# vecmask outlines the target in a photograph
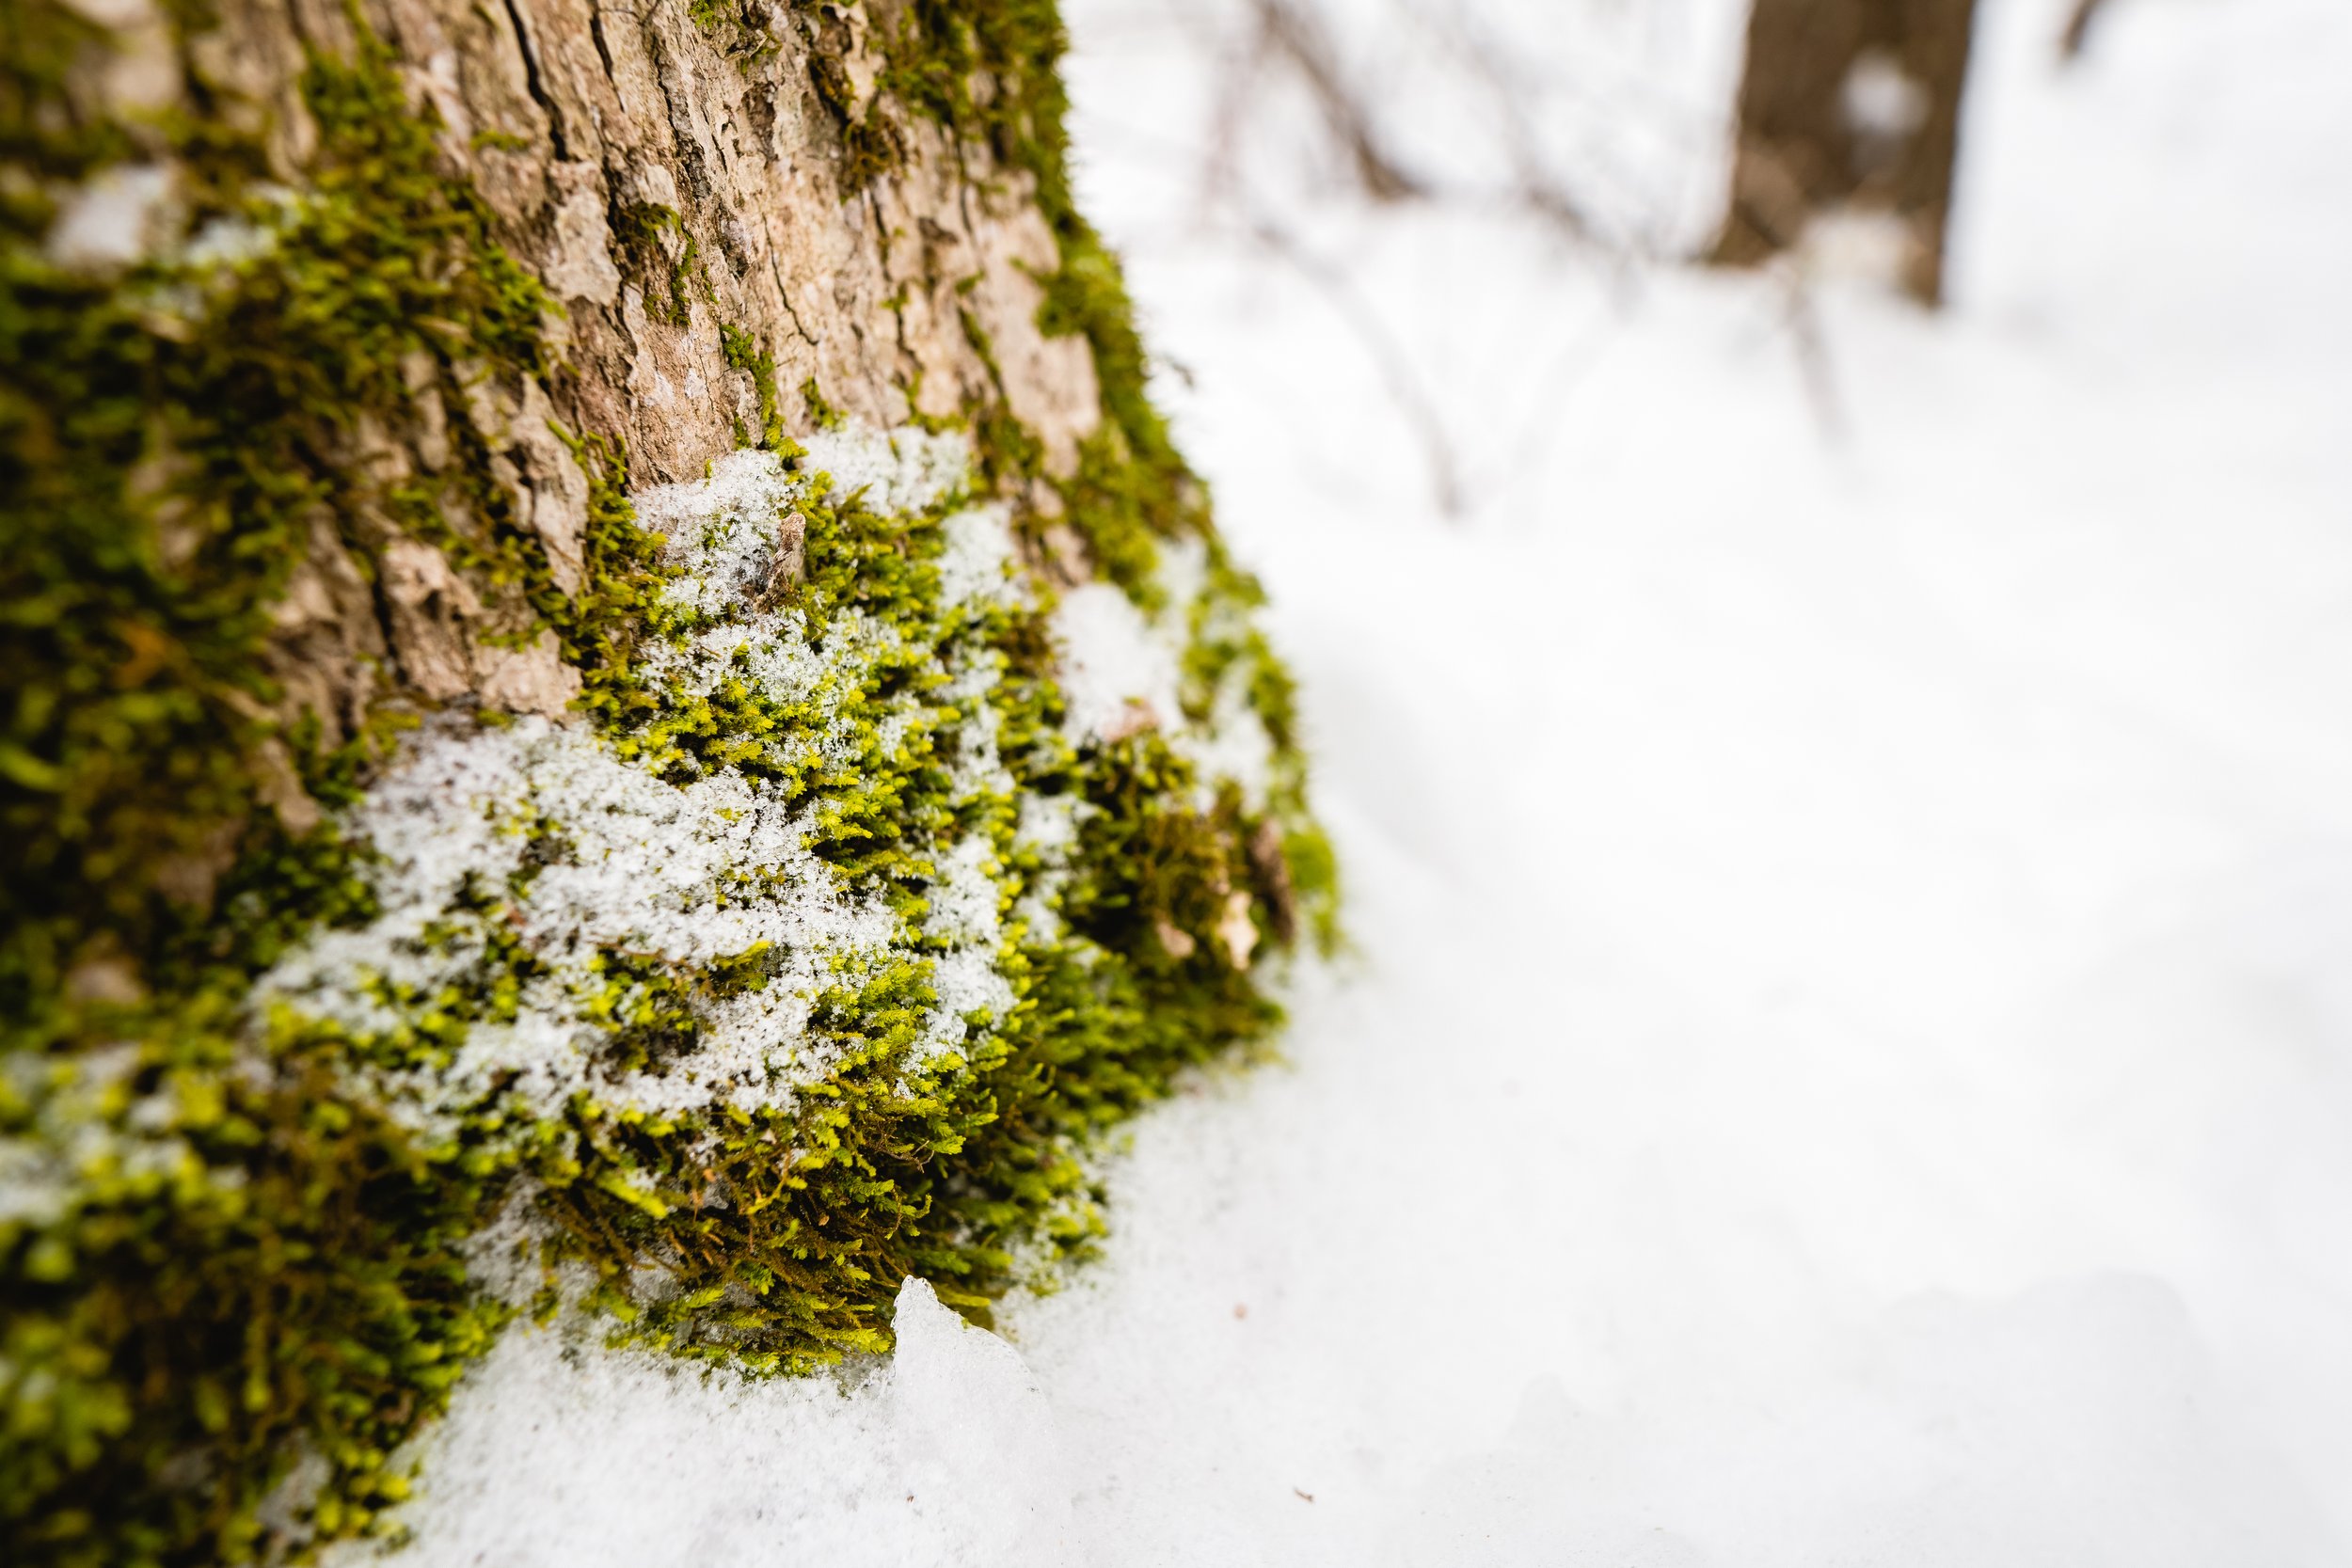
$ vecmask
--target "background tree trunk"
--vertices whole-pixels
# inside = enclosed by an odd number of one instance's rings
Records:
[[[1941,298],[1945,243],[1974,8],[1973,0],[1755,0],[1738,107],[1739,129],[1729,209],[1709,258],[1720,264],[1751,265],[1799,245],[1815,218],[1838,212],[1890,214],[1901,227],[1900,282],[1914,296],[1931,305]]]

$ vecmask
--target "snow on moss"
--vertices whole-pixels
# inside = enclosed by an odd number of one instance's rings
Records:
[[[1020,791],[998,749],[991,697],[1006,672],[1001,651],[951,645],[942,688],[892,700],[877,726],[864,699],[880,660],[934,654],[885,617],[848,607],[815,625],[789,592],[801,569],[802,505],[819,494],[914,512],[952,505],[965,481],[970,449],[958,437],[908,431],[828,433],[794,467],[764,450],[728,453],[694,483],[648,488],[631,499],[679,575],[663,594],[687,627],[645,655],[651,682],[702,699],[736,683],[798,721],[760,742],[776,768],[855,764],[876,726],[887,745],[948,713],[943,738],[956,812],[1010,802],[1016,845],[1039,862],[1025,881],[1010,876],[994,838],[976,829],[936,842],[920,915],[911,922],[873,879],[848,875],[818,853],[831,797],[796,795],[774,775],[629,748],[582,727],[528,718],[497,726],[453,715],[430,722],[342,826],[373,852],[361,872],[378,910],[362,927],[319,931],[262,976],[252,1004],[373,1041],[368,1090],[407,1123],[444,1138],[492,1103],[551,1117],[575,1097],[653,1117],[783,1106],[834,1068],[838,1053],[813,1040],[808,1022],[830,988],[898,957],[922,961],[932,991],[911,1069],[963,1047],[974,1018],[1003,1018],[1017,1001],[1004,970],[1005,911],[1017,902],[1023,936],[1052,941],[1062,931],[1056,905],[1088,806],[1076,797]],[[1169,549],[1168,608],[1149,618],[1116,586],[1089,583],[1064,594],[1052,618],[1071,743],[1097,747],[1153,728],[1195,762],[1203,800],[1230,783],[1260,803],[1270,744],[1239,686],[1219,692],[1211,725],[1186,724],[1181,689],[1187,626],[1209,581],[1194,550]],[[1028,604],[1036,598],[1001,505],[952,509],[940,524],[938,616],[984,601]],[[758,983],[692,989],[689,1037],[650,1052],[614,1048],[661,975],[697,976],[755,958]]]
[[[586,1090],[613,1104],[660,1113],[773,1099],[780,1085],[819,1075],[829,1064],[797,1052],[811,1004],[844,958],[882,953],[898,924],[888,908],[848,895],[806,846],[806,815],[785,811],[775,790],[728,771],[674,787],[582,733],[528,718],[506,729],[436,725],[346,821],[381,857],[368,875],[383,912],[360,930],[323,932],[263,979],[262,999],[333,1019],[358,1035],[397,1035],[518,942],[526,973],[512,1018],[476,1020],[451,1062],[425,1061],[399,1073],[391,1102],[460,1114],[486,1101],[502,1084],[544,1112]],[[775,957],[768,986],[709,1004],[693,1051],[658,1067],[607,1073],[596,1063],[612,1022],[614,957],[697,968],[761,946]]]
[[[1173,750],[1195,765],[1204,800],[1213,800],[1220,782],[1237,784],[1249,810],[1264,808],[1277,749],[1253,705],[1250,682],[1254,668],[1248,660],[1229,660],[1205,695],[1186,692],[1186,656],[1199,645],[1230,640],[1248,623],[1244,609],[1218,593],[1206,544],[1189,539],[1163,545],[1153,579],[1163,607],[1152,614],[1110,582],[1087,583],[1063,595],[1052,621],[1068,706],[1064,730],[1073,744],[1103,744],[1150,730],[1164,730]]]

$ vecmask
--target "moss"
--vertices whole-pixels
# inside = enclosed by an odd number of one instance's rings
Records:
[[[1149,601],[1160,541],[1213,534],[1205,489],[1178,451],[1148,392],[1149,364],[1117,260],[1077,208],[1070,186],[1065,124],[1068,103],[1057,68],[1068,40],[1053,0],[912,0],[878,36],[887,63],[875,102],[930,119],[961,138],[985,148],[994,167],[1027,179],[1057,242],[1059,266],[1040,280],[1045,293],[1038,322],[1048,335],[1081,336],[1089,347],[1100,391],[1104,424],[1082,447],[1076,473],[1053,480],[1069,520],[1104,571],[1131,594]],[[1042,478],[1042,450],[1007,411],[1000,396],[970,413],[990,479],[1012,488]],[[967,337],[978,330],[966,313]]]
[[[456,409],[469,376],[549,379],[545,295],[496,242],[478,197],[448,177],[383,45],[310,62],[301,87],[320,138],[294,200],[258,198],[260,152],[201,112],[177,127],[123,127],[79,112],[65,79],[102,37],[53,0],[1,0],[0,159],[39,178],[0,187],[0,651],[13,681],[0,736],[0,1132],[56,1201],[0,1223],[0,1557],[27,1564],[231,1562],[381,1529],[407,1478],[393,1455],[513,1312],[470,1284],[463,1248],[501,1206],[527,1199],[545,1225],[540,1263],[584,1262],[619,1333],[686,1356],[787,1372],[888,1347],[888,1302],[910,1272],[980,1320],[1035,1251],[1082,1255],[1101,1227],[1083,1159],[1091,1142],[1196,1064],[1268,1038],[1279,1011],[1216,940],[1240,899],[1255,930],[1283,941],[1296,911],[1330,931],[1331,858],[1308,816],[1286,675],[1245,619],[1256,590],[1216,547],[1204,497],[1152,409],[1118,268],[1071,205],[1061,152],[1058,22],[1038,0],[903,8],[880,93],[845,130],[845,178],[870,179],[904,156],[894,114],[930,114],[1034,180],[1062,249],[1041,322],[1090,343],[1105,420],[1060,487],[1066,512],[1107,573],[1148,602],[1163,540],[1210,540],[1212,601],[1193,626],[1186,701],[1205,714],[1228,687],[1247,689],[1278,746],[1264,809],[1205,784],[1159,735],[1076,750],[1064,738],[1044,603],[945,607],[937,565],[951,497],[918,515],[886,515],[811,477],[795,501],[806,564],[788,609],[810,640],[851,615],[891,635],[825,696],[828,746],[811,744],[818,715],[739,679],[698,693],[648,655],[695,629],[627,499],[625,453],[594,431],[566,436],[592,482],[581,592],[564,594],[461,417],[445,483],[371,479],[357,459],[365,422],[408,429],[418,380]],[[433,541],[528,628],[552,627],[612,752],[680,782],[732,768],[812,811],[812,847],[843,884],[897,912],[900,941],[835,973],[808,1025],[822,1078],[771,1105],[662,1118],[594,1100],[534,1107],[496,1087],[425,1135],[370,1085],[445,1064],[475,1025],[513,1016],[537,962],[502,918],[530,883],[468,887],[441,941],[482,940],[460,978],[436,995],[383,995],[402,1025],[366,1037],[289,1011],[251,1016],[254,978],[312,933],[374,918],[371,852],[328,824],[295,835],[257,801],[254,757],[282,746],[322,805],[349,805],[399,738],[396,700],[339,745],[270,719],[269,612],[321,527],[363,564],[398,531]],[[157,136],[189,168],[195,219],[243,222],[271,243],[234,265],[154,261],[105,280],[62,273],[40,258],[49,186],[155,150]],[[998,960],[1013,1000],[943,1055],[915,1051],[935,996],[925,913],[943,847],[970,832],[990,841],[1007,910],[1044,900],[1056,928],[1009,925]],[[768,984],[773,956],[754,948],[694,966],[605,951],[596,1021],[606,1066],[625,1071],[690,1051],[712,1003]],[[627,207],[612,230],[655,313],[684,321],[696,262],[663,208]],[[995,397],[971,411],[988,486],[1040,481],[1041,451]],[[1059,874],[1017,835],[1018,796],[1085,802],[1074,863]],[[770,351],[727,326],[726,356],[757,388],[761,444],[789,457]],[[948,742],[986,727],[1010,775],[1009,792],[958,786]],[[979,661],[1001,673],[986,701],[949,690],[944,673]],[[562,824],[534,823],[535,854],[561,854]],[[800,389],[812,421],[831,420],[813,379]],[[722,32],[750,24],[707,7],[695,19]]]
[[[1060,739],[1058,694],[1041,668],[1040,610],[997,606],[942,618],[935,570],[942,506],[916,517],[877,515],[851,499],[799,502],[810,566],[795,608],[815,641],[832,617],[854,611],[897,634],[836,703],[833,733],[858,738],[817,764],[791,744],[808,722],[739,687],[723,705],[673,691],[660,718],[625,740],[648,763],[690,771],[723,765],[771,779],[818,809],[812,846],[855,886],[884,890],[910,921],[908,956],[844,975],[811,1019],[811,1048],[837,1064],[788,1109],[650,1124],[582,1105],[582,1172],[550,1191],[568,1255],[591,1262],[606,1280],[600,1299],[628,1321],[628,1334],[681,1354],[790,1370],[887,1345],[888,1307],[902,1277],[921,1273],[976,1316],[1015,1278],[1014,1251],[1035,1242],[1081,1249],[1096,1228],[1085,1212],[1082,1153],[1099,1131],[1167,1091],[1177,1070],[1271,1033],[1279,1011],[1209,940],[1248,871],[1239,863],[1248,827],[1234,794],[1201,811],[1192,770],[1155,736],[1081,753]],[[922,1066],[911,1054],[930,994],[917,921],[939,847],[961,830],[989,832],[1008,868],[1000,890],[1009,905],[1032,891],[1041,864],[1016,843],[1012,797],[958,798],[940,754],[947,730],[984,720],[976,703],[929,705],[946,667],[979,654],[999,657],[1007,675],[988,700],[1019,793],[1078,795],[1091,808],[1076,862],[1085,869],[1056,899],[1068,930],[1015,937],[1001,958],[1017,999],[1005,1017],[985,1020],[961,1052]],[[659,1297],[633,1299],[628,1284],[651,1265],[665,1282]],[[1172,926],[1198,938],[1188,958],[1172,958],[1162,931]],[[649,990],[639,1004],[654,1028],[680,1029]],[[885,722],[913,698],[923,709],[914,724]]]
[[[760,427],[755,443],[738,421],[737,444],[782,451],[792,446],[785,433],[776,384],[776,364],[772,352],[758,343],[749,332],[725,323],[720,328],[725,359],[730,368],[746,372],[752,377],[757,400]]]
[[[1057,244],[1058,266],[1043,278],[1039,325],[1049,336],[1081,336],[1089,345],[1100,392],[1104,423],[1081,447],[1075,474],[1052,480],[1066,515],[1102,571],[1148,608],[1157,594],[1153,573],[1163,541],[1190,537],[1208,540],[1214,566],[1209,605],[1244,612],[1263,598],[1255,583],[1232,567],[1216,540],[1205,487],[1184,461],[1149,394],[1150,363],[1118,261],[1075,204],[1069,175],[1066,94],[1057,67],[1068,41],[1055,0],[910,0],[880,40],[888,61],[879,94],[984,148],[996,167],[1027,177]],[[1251,631],[1243,646],[1217,651],[1215,657],[1248,661],[1252,705],[1264,719],[1277,751],[1272,810],[1280,822],[1292,893],[1322,947],[1339,942],[1337,863],[1306,807],[1306,759],[1296,733],[1289,675],[1263,637]],[[1011,490],[1041,479],[1042,450],[1004,406],[1001,389],[994,402],[969,411],[989,479]],[[993,366],[983,337],[974,344]],[[966,335],[978,334],[967,313]]]
[[[751,6],[743,0],[687,0],[686,11],[698,31],[736,63],[739,70],[749,71],[776,53],[779,45],[770,29],[767,8]]]
[[[844,416],[840,410],[825,399],[816,377],[812,375],[804,379],[801,388],[804,409],[811,423],[820,430],[831,430],[840,428],[844,421]]]
[[[858,196],[875,180],[902,167],[907,154],[906,141],[892,113],[888,96],[877,92],[862,105],[845,61],[853,45],[852,25],[844,8],[822,1],[799,0],[796,8],[806,43],[809,75],[819,103],[832,116],[841,141],[836,181],[845,198]]]
[[[684,231],[676,210],[657,203],[614,201],[608,224],[629,273],[642,282],[646,314],[669,325],[682,327],[691,324],[691,286],[698,277],[699,258],[695,240]]]

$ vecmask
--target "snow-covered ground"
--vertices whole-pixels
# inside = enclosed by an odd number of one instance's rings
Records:
[[[2109,0],[2086,60],[2054,69],[2061,0],[1984,0],[1949,312],[1931,319],[1861,284],[1714,277],[1603,261],[1492,213],[1281,207],[1292,257],[1193,226],[1184,194],[1205,29],[1172,0],[1083,0],[1072,69],[1088,205],[1124,248],[1182,430],[1303,680],[1324,811],[1350,879],[1353,956],[1300,982],[1287,1065],[1209,1084],[1143,1120],[1116,1171],[1107,1257],[1067,1290],[1009,1315],[1020,1358],[916,1299],[898,1364],[861,1386],[698,1384],[628,1359],[567,1369],[545,1335],[511,1338],[437,1439],[413,1561],[768,1563],[1410,1564],[2238,1568],[2352,1562],[2352,8],[2340,0]],[[1641,166],[1620,231],[1672,232],[1707,180],[1737,46],[1737,6],[1662,0],[1609,61]],[[1430,418],[1466,506],[1438,515]],[[1616,44],[1643,8],[1592,4]]]
[[[1078,7],[1077,128],[1092,208],[1126,246],[1153,341],[1192,375],[1168,388],[1237,549],[1262,571],[1301,679],[1361,951],[1345,977],[1301,1001],[1288,1069],[1217,1087],[1147,1122],[1117,1187],[1106,1265],[1016,1325],[1063,1428],[1100,1560],[1168,1563],[2263,1564],[2352,1562],[2352,10],[2336,0],[2112,0],[2086,59],[2060,73],[2052,0],[1990,4],[1969,117],[1953,310],[1934,320],[1863,288],[1815,286],[1815,368],[1775,283],[1607,268],[1504,223],[1420,214],[1295,221],[1416,373],[1454,450],[1470,515],[1438,520],[1422,448],[1330,284],[1241,245],[1191,241],[1159,182],[1183,87],[1145,0]],[[1685,5],[1686,103],[1721,80],[1723,23]]]

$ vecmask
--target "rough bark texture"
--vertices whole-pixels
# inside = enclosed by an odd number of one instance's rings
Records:
[[[1739,104],[1739,133],[1729,209],[1710,258],[1721,264],[1752,265],[1798,245],[1814,218],[1841,210],[1891,214],[1904,229],[1901,282],[1918,299],[1934,304],[1941,296],[1944,252],[1974,7],[1973,0],[1757,0],[1752,12]]]
[[[499,240],[564,308],[556,342],[567,373],[510,394],[490,379],[472,388],[472,424],[492,436],[496,472],[551,554],[558,587],[576,592],[589,483],[547,421],[623,440],[633,484],[684,480],[773,418],[787,436],[816,424],[809,388],[834,412],[887,428],[915,417],[951,417],[995,398],[1041,442],[1047,473],[1066,478],[1101,415],[1087,341],[1040,332],[1041,284],[1060,261],[1028,176],[991,166],[989,150],[920,116],[891,117],[897,166],[866,177],[843,132],[867,123],[884,64],[872,32],[898,22],[892,8],[797,7],[766,19],[755,40],[731,16],[702,27],[683,4],[631,8],[578,0],[371,0],[363,23],[392,47],[412,102],[437,115],[438,153],[487,203]],[[473,690],[522,711],[558,710],[566,693],[537,656],[482,651],[510,622],[412,548],[387,572],[378,614],[363,613],[359,575],[324,533],[287,600],[276,668],[294,706],[348,715],[367,658],[389,648],[408,684],[438,700]],[[274,176],[295,184],[317,138],[297,87],[308,51],[346,56],[359,44],[352,15],[330,0],[222,0],[215,25],[189,39],[190,87],[222,95],[264,131]],[[446,424],[436,389],[421,382],[412,428],[368,431],[370,462],[390,482],[443,466]],[[184,94],[167,57],[139,87],[147,107],[179,106]],[[107,0],[112,11],[141,12],[149,0]]]

